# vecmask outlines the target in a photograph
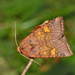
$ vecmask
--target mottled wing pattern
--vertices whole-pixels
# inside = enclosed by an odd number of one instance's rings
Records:
[[[57,18],[51,21],[50,24],[51,30],[52,28],[51,36],[52,40],[51,38],[53,44],[56,49],[57,53],[57,56],[55,57],[63,57],[70,56],[74,53],[72,53],[68,44],[66,38],[64,34],[64,30],[63,19],[62,17],[57,17]]]
[[[50,20],[49,26],[51,27],[52,31],[50,36],[52,37],[52,40],[57,40],[57,39],[62,37],[63,34],[64,36],[64,31],[63,18],[62,17],[58,17],[53,20]]]
[[[23,54],[29,57],[33,57],[33,58],[37,57],[38,59],[38,57],[43,58],[50,57],[54,57],[52,56],[51,55],[51,50],[54,50],[54,48],[52,44],[50,43],[52,43],[49,38],[50,38],[50,32],[51,32],[47,23],[45,26],[44,24],[41,26],[42,27],[37,29],[28,36],[21,42],[20,46],[20,50],[22,53]],[[54,54],[54,56],[55,56],[55,55]]]
[[[62,34],[63,35],[65,35],[64,34],[63,21],[61,17],[59,17],[53,20],[47,21],[46,21],[42,24],[41,24],[39,28],[34,31],[23,40],[22,41],[20,45],[19,50],[23,55],[33,58],[40,58],[55,57],[61,57],[70,56],[72,53],[69,48],[67,42],[66,43],[65,39],[66,41],[65,36],[64,36],[63,37],[62,39]]]
[[[73,53],[72,53],[68,44],[66,40],[65,36],[63,37],[59,40],[60,39],[53,41],[54,46],[56,49],[57,53],[57,57],[67,57],[73,55]]]

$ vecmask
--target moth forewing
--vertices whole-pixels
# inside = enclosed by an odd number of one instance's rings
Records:
[[[21,46],[20,51],[21,51],[23,55],[25,55],[30,58],[47,58],[58,57],[62,57],[71,56],[72,55],[72,51],[71,51],[69,46],[68,48],[68,44],[65,37],[64,32],[64,28],[63,21],[62,17],[58,17],[52,20],[45,21],[43,24],[39,25],[40,27],[36,29],[34,30],[36,31],[34,31],[30,34],[20,43],[20,48]]]

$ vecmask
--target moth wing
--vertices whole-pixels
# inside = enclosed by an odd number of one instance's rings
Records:
[[[40,58],[38,57],[42,58],[51,57],[55,57],[53,55],[49,55],[52,53],[50,52],[54,47],[53,48],[52,43],[50,39],[50,30],[48,28],[48,24],[45,23],[41,25],[40,24],[41,28],[39,28],[34,31],[23,40],[20,45],[20,50],[22,53],[23,54],[29,57],[36,58],[34,57]]]
[[[34,58],[39,58],[54,57],[60,57],[71,56],[72,54],[72,52],[71,52],[68,44],[65,38],[65,35],[63,38],[59,39],[62,35],[64,32],[63,23],[63,19],[60,17],[57,18],[53,20],[47,21],[45,21],[42,25],[41,24],[39,28],[34,31],[23,40],[20,45],[19,49],[22,54],[29,57]]]
[[[58,17],[53,20],[50,20],[49,26],[51,29],[52,30],[51,33],[52,40],[57,40],[55,39],[61,38],[64,33],[64,25],[63,18],[62,17]]]
[[[68,44],[66,39],[65,36],[61,39],[56,41],[54,41],[55,47],[57,50],[57,57],[65,57],[73,55],[73,54],[70,48],[69,44]]]

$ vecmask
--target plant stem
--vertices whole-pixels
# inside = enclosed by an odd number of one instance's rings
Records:
[[[33,61],[33,59],[30,59],[29,63],[27,65],[24,69],[21,75],[26,75],[26,73],[30,67]]]

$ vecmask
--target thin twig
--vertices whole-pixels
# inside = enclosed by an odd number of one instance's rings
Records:
[[[42,65],[35,60],[33,60],[33,62],[40,66]],[[28,57],[23,55],[23,54],[20,53],[22,56],[29,60],[32,59]]]
[[[27,72],[31,65],[33,61],[33,59],[30,59],[29,63],[27,65],[24,69],[21,75],[26,75]]]
[[[17,41],[16,30],[16,21],[15,24],[15,43],[18,48],[19,46]]]
[[[21,55],[30,60],[28,64],[24,70],[21,75],[25,75],[31,65],[33,61],[39,65],[41,65],[39,63],[34,60],[29,58],[26,56],[25,56],[19,52]],[[15,24],[15,43],[17,47],[18,49],[19,47],[18,42],[17,42],[16,29],[16,21]]]

